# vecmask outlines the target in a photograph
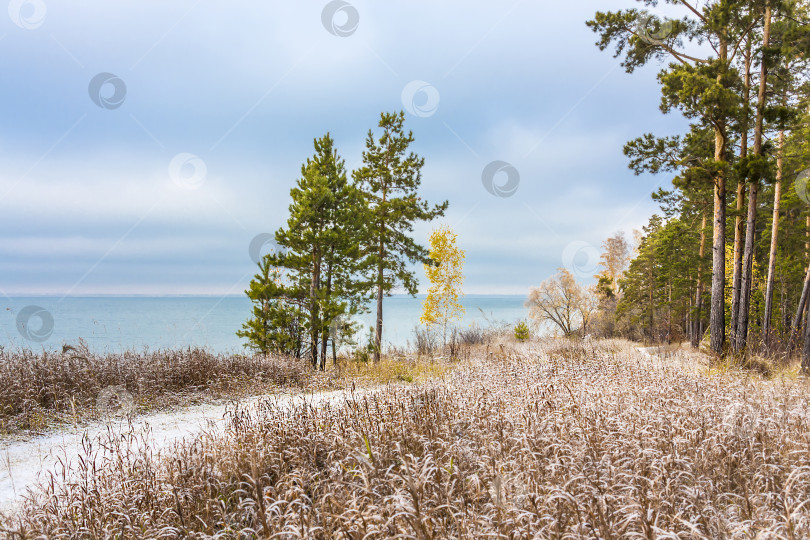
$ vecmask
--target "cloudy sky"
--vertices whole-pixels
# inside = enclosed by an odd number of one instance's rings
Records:
[[[524,293],[564,264],[584,275],[592,274],[597,248],[608,234],[640,227],[657,208],[648,195],[664,178],[633,176],[621,151],[624,142],[650,130],[661,135],[682,130],[683,119],[660,115],[655,65],[628,76],[611,55],[594,47],[595,35],[583,24],[596,10],[636,4],[631,0],[605,0],[488,2],[476,1],[299,2],[287,0],[216,2],[205,0],[106,2],[82,0],[11,0],[7,15],[0,13],[0,289],[3,294],[240,294],[256,269],[247,249],[255,235],[276,230],[286,219],[289,192],[316,137],[330,131],[350,169],[358,166],[366,133],[378,121],[380,112],[404,109],[416,139],[414,150],[426,158],[422,190],[427,200],[451,202],[444,222],[455,228],[466,253],[467,293]],[[494,177],[493,194],[485,188],[481,174],[493,160],[512,165]],[[425,243],[432,223],[416,228],[417,237]],[[520,181],[514,194],[505,190],[516,172]]]

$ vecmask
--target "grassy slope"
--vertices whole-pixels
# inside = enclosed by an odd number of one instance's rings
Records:
[[[118,394],[109,390],[125,391],[132,397],[131,412],[142,413],[211,399],[244,396],[282,387],[307,387],[315,383],[305,363],[276,358],[216,355],[197,349],[115,354],[96,354],[72,348],[59,353],[23,351],[13,352],[0,349],[0,433],[37,432],[64,424],[102,417],[109,412],[119,412]]]
[[[397,535],[420,538],[501,536],[508,537],[753,537],[766,531],[788,538],[810,537],[810,409],[806,397],[809,384],[796,377],[765,381],[734,370],[710,371],[701,359],[678,352],[653,359],[618,341],[589,345],[529,344],[516,348],[497,348],[428,383],[406,389],[391,387],[338,407],[287,409],[268,404],[256,410],[237,411],[225,432],[205,433],[164,455],[154,455],[135,434],[107,442],[108,464],[99,471],[75,470],[72,483],[54,483],[5,527],[27,535],[147,538],[152,536],[231,537],[249,536],[386,538]]]
[[[375,366],[345,362],[342,370],[314,374],[307,362],[275,357],[212,354],[202,349],[171,350],[139,353],[99,354],[73,349],[58,353],[23,351],[13,352],[0,349],[0,435],[28,435],[87,421],[103,419],[110,414],[148,414],[190,405],[268,394],[283,389],[315,391],[341,389],[352,384],[376,384],[399,380],[408,382],[440,373],[442,367],[390,360]],[[116,401],[122,391],[132,400],[127,406]]]

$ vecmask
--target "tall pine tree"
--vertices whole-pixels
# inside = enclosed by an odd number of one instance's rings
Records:
[[[433,206],[422,200],[418,193],[421,183],[421,171],[425,160],[407,149],[414,140],[412,132],[404,132],[404,112],[382,114],[378,126],[382,131],[379,138],[375,138],[373,131],[369,131],[363,156],[363,166],[353,173],[356,185],[362,192],[368,207],[368,221],[363,240],[364,268],[374,289],[376,300],[376,313],[374,362],[380,361],[383,326],[383,300],[396,286],[401,286],[412,296],[418,291],[416,278],[408,263],[427,263],[430,259],[426,248],[416,243],[411,235],[415,223],[419,221],[429,221],[444,214],[449,202]]]
[[[275,235],[277,243],[285,250],[281,253],[270,255],[270,262],[286,272],[288,285],[279,291],[287,296],[298,299],[306,316],[306,322],[303,326],[308,336],[308,352],[313,368],[325,368],[330,329],[337,317],[356,314],[363,308],[367,287],[360,276],[360,240],[367,213],[361,194],[347,179],[344,161],[339,156],[329,133],[314,142],[315,154],[302,165],[301,176],[290,193],[292,199],[286,228],[279,229]]]
[[[629,73],[652,60],[671,60],[670,66],[658,76],[662,87],[662,112],[678,109],[687,118],[694,119],[713,132],[714,150],[711,159],[704,161],[703,168],[710,173],[713,192],[713,245],[710,323],[712,350],[723,353],[725,342],[725,301],[726,188],[729,178],[729,153],[730,131],[742,114],[740,103],[743,84],[733,64],[740,53],[740,47],[754,29],[760,6],[749,0],[712,0],[702,4],[686,1],[678,2],[688,9],[690,15],[679,20],[663,20],[644,11],[631,9],[614,12],[598,12],[588,25],[601,36],[597,44],[603,50],[615,43],[617,55],[625,54],[623,64]],[[705,55],[697,57],[693,47],[685,47],[686,41],[709,44],[710,48]],[[643,6],[654,7],[657,0],[638,0]]]

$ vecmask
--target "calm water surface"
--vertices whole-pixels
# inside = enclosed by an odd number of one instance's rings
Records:
[[[100,352],[203,346],[215,352],[240,352],[244,350],[242,340],[234,334],[251,313],[251,303],[245,296],[221,297],[190,296],[184,297],[17,297],[0,299],[0,346],[15,348],[19,347],[57,349],[64,343],[74,343],[82,337],[93,350]],[[523,305],[526,297],[511,295],[469,295],[462,300],[467,312],[460,326],[466,326],[474,323],[485,326],[495,322],[513,323],[526,317],[527,312]],[[384,300],[384,343],[405,347],[413,338],[413,329],[418,324],[423,297],[394,296]],[[52,332],[48,336],[39,315],[32,316],[28,326],[19,331],[17,321],[34,311],[30,306],[37,306],[46,311],[40,315],[47,320],[49,314],[53,321]],[[370,313],[359,317],[366,327],[373,325],[374,316]],[[34,339],[26,339],[25,332],[32,334]],[[42,330],[44,339],[35,337]]]

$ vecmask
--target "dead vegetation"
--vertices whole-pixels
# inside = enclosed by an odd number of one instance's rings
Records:
[[[85,347],[66,347],[60,352],[9,351],[0,348],[0,434],[20,434],[39,432],[68,423],[104,418],[107,412],[98,402],[111,388],[115,394],[123,393],[133,402],[135,414],[178,408],[194,404],[275,393],[282,389],[317,391],[390,383],[410,383],[440,377],[450,368],[450,362],[393,351],[376,364],[340,356],[337,368],[331,364],[326,372],[313,371],[306,361],[277,356],[216,354],[197,348],[114,354],[99,354],[88,351]]]
[[[168,350],[141,353],[103,354],[92,353],[83,347],[66,347],[60,352],[34,352],[29,350],[11,351],[0,348],[0,432],[11,433],[27,430],[41,430],[61,421],[70,421],[98,416],[97,401],[105,388],[114,387],[124,389],[132,395],[138,411],[186,405],[197,399],[240,396],[281,387],[301,387],[310,383],[312,375],[306,364],[285,358],[212,354],[202,349]]]
[[[622,342],[556,344],[495,347],[485,360],[464,362],[444,379],[408,388],[392,387],[321,409],[302,404],[291,408],[269,400],[256,410],[236,410],[226,431],[205,433],[161,454],[152,451],[145,436],[129,432],[88,447],[80,466],[54,479],[4,527],[19,538],[178,538],[388,538],[502,537],[507,538],[807,538],[810,534],[810,412],[807,399],[808,384],[801,378],[781,377],[768,381],[735,369],[710,371],[679,350],[658,358],[638,353]]]

